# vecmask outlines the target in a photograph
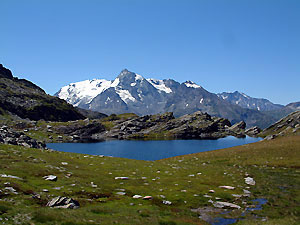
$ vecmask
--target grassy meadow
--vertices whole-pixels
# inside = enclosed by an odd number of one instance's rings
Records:
[[[16,176],[22,179],[0,177],[0,224],[162,224],[209,224],[199,218],[199,214],[190,210],[206,208],[214,209],[210,200],[215,202],[216,198],[220,201],[230,202],[239,205],[241,209],[232,210],[223,215],[212,209],[206,216],[217,217],[240,218],[236,224],[299,224],[300,204],[300,136],[295,135],[231,148],[176,157],[157,161],[144,161],[69,153],[46,150],[31,149],[23,147],[10,145],[0,145],[0,174]],[[57,196],[67,196],[79,201],[81,207],[77,209],[57,209],[46,207],[46,202]],[[268,201],[261,210],[249,211],[243,214],[246,208],[253,207],[252,199],[264,198]],[[58,176],[58,181],[46,181],[42,177],[50,174]],[[254,186],[245,184],[245,176],[253,177],[256,182]],[[132,199],[133,195],[152,196],[152,200]],[[250,197],[235,197],[231,194],[242,195],[245,189],[251,192]],[[225,185],[234,186],[234,191],[218,187]],[[115,179],[115,177],[128,177],[127,180]],[[171,202],[171,204],[163,204],[164,200]],[[10,191],[8,187],[12,187],[16,191]],[[215,190],[214,194],[208,191]]]

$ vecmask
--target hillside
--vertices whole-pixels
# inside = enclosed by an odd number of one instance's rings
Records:
[[[76,120],[86,118],[81,114],[71,105],[67,103],[63,100],[46,94],[43,90],[31,82],[27,80],[23,79],[19,79],[13,76],[10,70],[4,67],[0,63],[0,115],[4,116],[17,116],[20,118],[34,120],[39,120],[41,119],[49,121],[63,121]]]

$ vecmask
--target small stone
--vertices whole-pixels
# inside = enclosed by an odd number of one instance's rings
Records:
[[[131,198],[138,199],[143,197],[140,195],[135,195]]]
[[[249,185],[255,185],[255,180],[254,179],[250,177],[245,177],[247,178],[243,178],[245,179],[245,183]]]
[[[22,180],[22,178],[15,176],[5,174],[1,174],[1,177],[4,178],[10,178]]]
[[[215,193],[215,191],[213,190],[209,190],[209,193]]]
[[[152,196],[146,196],[142,199],[147,200],[151,200],[152,198]]]
[[[232,186],[219,186],[219,188],[229,189],[230,190],[234,190],[236,188]]]
[[[243,195],[233,194],[231,195],[236,198],[241,198],[242,196]]]
[[[57,181],[57,176],[53,175],[50,175],[42,177],[46,180],[51,181]]]
[[[213,196],[207,195],[203,195],[203,197],[210,198]]]
[[[3,189],[11,192],[15,194],[18,194],[16,190],[12,187],[6,187]]]
[[[172,203],[172,202],[167,200],[163,200],[163,204],[167,205],[171,205]]]
[[[115,194],[123,196],[124,195],[126,195],[126,193],[124,192],[118,192]]]
[[[130,178],[128,177],[115,177],[115,180],[121,179],[122,180],[128,180]]]

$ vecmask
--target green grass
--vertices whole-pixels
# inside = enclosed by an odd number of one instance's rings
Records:
[[[89,156],[71,153],[32,149],[9,145],[0,145],[0,174],[7,174],[17,176],[23,179],[0,178],[0,191],[7,186],[13,187],[19,194],[10,193],[6,195],[0,192],[0,218],[8,224],[22,223],[27,224],[168,224],[207,224],[198,218],[197,213],[190,212],[192,208],[197,208],[211,205],[203,195],[208,194],[212,196],[212,200],[219,196],[224,201],[228,201],[243,206],[242,200],[251,205],[251,199],[260,198],[266,198],[268,202],[261,211],[255,211],[246,216],[239,224],[296,224],[299,219],[300,191],[300,136],[292,136],[231,148],[182,156],[156,161],[143,161],[109,157]],[[67,196],[79,201],[81,207],[75,210],[61,209],[54,209],[45,207],[46,202],[56,196]],[[244,182],[245,172],[255,179],[256,185],[251,187],[252,196],[248,199],[236,199],[230,194],[242,194],[247,185]],[[57,182],[44,181],[43,176],[51,174],[58,175]],[[132,199],[135,194],[154,196],[152,200]],[[218,188],[220,185],[230,185],[236,187],[235,191]],[[114,180],[118,176],[127,176],[130,180]],[[242,211],[236,210],[229,215],[241,216]],[[172,206],[161,204],[164,199],[172,202]],[[118,195],[119,189],[125,189],[126,195],[122,196]],[[40,194],[41,199],[32,198],[33,193]],[[261,217],[267,218],[266,222],[261,222]],[[212,188],[216,193],[207,193]],[[97,185],[97,188],[91,186],[91,182]],[[61,186],[60,190],[52,189]],[[50,192],[42,192],[46,188]],[[68,162],[67,166],[61,163]]]

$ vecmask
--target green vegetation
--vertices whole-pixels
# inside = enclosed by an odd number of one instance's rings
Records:
[[[261,142],[232,148],[188,155],[157,161],[143,161],[106,157],[33,149],[10,145],[0,145],[0,174],[17,176],[23,179],[6,178],[2,177],[0,181],[0,223],[11,224],[155,224],[205,224],[192,209],[200,208],[213,205],[202,195],[209,194],[214,202],[216,196],[225,201],[237,204],[243,208],[252,204],[251,199],[264,198],[269,200],[262,210],[246,213],[238,224],[298,224],[300,212],[300,136],[289,137],[279,137],[274,140]],[[65,196],[78,200],[81,206],[79,209],[54,209],[45,206],[47,202],[57,196]],[[216,217],[241,217],[243,210],[234,210],[230,213],[225,215],[218,215],[216,211],[210,212]],[[247,189],[244,179],[247,174],[255,179],[256,185]],[[243,189],[251,190],[251,197],[235,198],[231,194],[243,194]],[[51,174],[56,175],[59,179],[55,182],[43,180],[43,176]],[[152,196],[153,200],[132,199],[135,194],[144,196],[148,195]],[[235,186],[234,190],[218,188],[222,185]],[[18,194],[4,189],[11,186]],[[128,177],[128,181],[114,178],[123,176]],[[163,200],[171,201],[171,205],[162,204]],[[212,188],[216,193],[208,193]],[[125,192],[125,195],[119,195],[118,192]],[[47,188],[48,192],[42,190]]]

